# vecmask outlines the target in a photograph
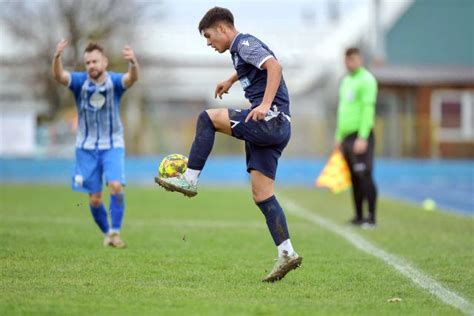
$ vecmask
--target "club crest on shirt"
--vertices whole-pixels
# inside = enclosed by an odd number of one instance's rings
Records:
[[[350,102],[354,101],[354,94],[353,90],[349,89],[347,93],[347,97],[348,101],[352,101]]]
[[[102,94],[98,92],[94,92],[91,96],[89,100],[90,105],[97,110],[101,109],[105,103],[105,96]]]

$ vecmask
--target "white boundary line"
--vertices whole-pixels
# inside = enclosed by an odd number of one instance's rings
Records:
[[[403,260],[379,248],[354,232],[351,229],[340,226],[298,205],[289,199],[280,197],[280,200],[289,214],[303,218],[321,226],[326,229],[342,237],[358,249],[380,259],[395,269],[417,285],[431,293],[445,303],[469,315],[474,315],[474,307],[470,302],[421,272]]]

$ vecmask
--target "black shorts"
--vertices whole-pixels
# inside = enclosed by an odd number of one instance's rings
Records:
[[[249,109],[228,109],[231,126],[232,136],[245,141],[246,160],[247,166],[247,171],[256,170],[268,177],[274,180],[275,179],[278,162],[283,150],[288,143],[291,135],[291,127],[290,118],[282,112],[275,116],[268,115],[264,120],[256,121],[250,120],[245,124],[245,119],[251,110]]]

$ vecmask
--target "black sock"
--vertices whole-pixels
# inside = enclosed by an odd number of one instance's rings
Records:
[[[211,151],[214,143],[215,135],[216,130],[207,112],[203,110],[200,114],[197,121],[195,138],[193,143],[191,149],[188,162],[188,168],[196,170],[202,170]]]
[[[290,238],[287,226],[286,219],[285,215],[282,209],[275,196],[274,195],[269,198],[263,201],[256,203],[266,218],[266,222],[273,239],[276,246],[280,245],[282,242]]]

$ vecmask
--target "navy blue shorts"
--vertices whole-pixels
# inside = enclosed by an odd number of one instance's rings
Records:
[[[256,170],[268,177],[274,180],[275,179],[278,162],[283,150],[288,143],[291,135],[291,127],[290,118],[282,112],[275,115],[270,112],[264,120],[254,121],[251,119],[245,124],[245,119],[251,110],[249,109],[229,109],[228,111],[231,124],[232,136],[245,141],[247,171]]]

